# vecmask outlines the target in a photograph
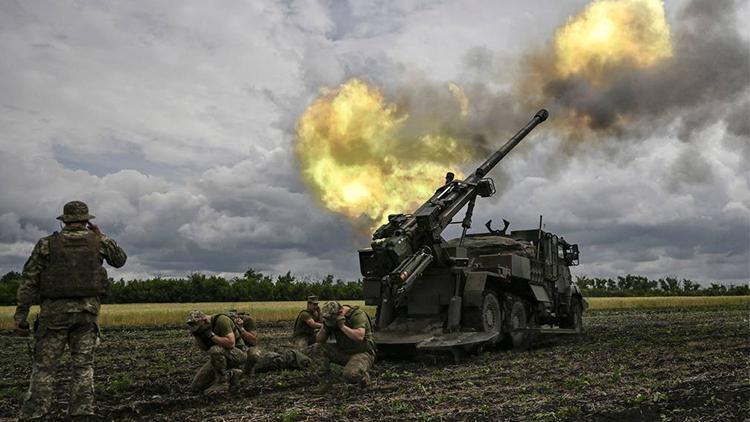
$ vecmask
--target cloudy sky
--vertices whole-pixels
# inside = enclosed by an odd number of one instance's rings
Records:
[[[414,79],[435,83],[485,81],[500,91],[513,88],[523,57],[550,46],[556,29],[585,7],[586,1],[310,1],[187,2],[7,1],[0,4],[0,272],[20,269],[38,238],[58,228],[55,218],[67,200],[86,200],[102,229],[116,239],[130,255],[126,267],[110,272],[116,277],[181,275],[194,271],[240,274],[250,267],[272,274],[289,271],[304,275],[333,274],[345,278],[359,277],[356,249],[367,244],[344,219],[321,208],[302,182],[293,152],[295,122],[324,86],[334,87],[354,76],[393,92]],[[747,32],[735,17],[749,13],[748,3],[669,1],[665,8],[676,44],[683,38],[685,65],[675,70],[695,67],[698,71],[660,75],[659,88],[674,86],[670,95],[641,90],[642,101],[628,101],[640,129],[587,141],[572,148],[552,130],[540,131],[510,155],[494,175],[501,194],[477,206],[475,222],[507,218],[515,229],[534,227],[543,213],[548,228],[581,245],[582,258],[576,274],[611,276],[630,273],[658,277],[669,275],[703,281],[744,282],[750,279],[750,96]],[[526,117],[499,130],[511,132],[525,122]],[[693,33],[707,42],[685,42]],[[531,118],[535,108],[520,113]]]

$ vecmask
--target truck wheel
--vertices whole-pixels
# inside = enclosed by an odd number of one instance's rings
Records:
[[[528,348],[531,336],[530,333],[521,331],[515,331],[516,329],[523,328],[528,328],[528,318],[526,306],[521,300],[514,300],[511,307],[509,322],[511,331],[510,336],[512,346],[514,349],[521,350]]]
[[[581,300],[577,297],[573,297],[571,302],[569,314],[564,319],[560,324],[561,328],[571,329],[575,330],[576,334],[583,334],[582,309]]]
[[[576,332],[576,334],[583,334],[582,310],[582,306],[579,299],[575,298],[571,305],[572,309],[571,310],[571,317],[572,327]]]
[[[465,319],[465,325],[472,328],[480,332],[496,332],[500,334],[492,344],[498,344],[502,338],[502,311],[501,306],[496,294],[492,291],[486,289],[483,294],[483,298],[481,307],[467,312]]]
[[[502,313],[500,304],[495,293],[491,291],[485,291],[481,310],[483,331],[486,332],[492,332],[502,334]],[[502,335],[498,335],[492,343],[496,344],[500,342]]]

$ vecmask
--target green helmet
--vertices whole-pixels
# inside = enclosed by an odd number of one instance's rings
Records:
[[[321,310],[321,317],[325,324],[332,327],[336,325],[336,319],[341,309],[341,305],[337,302],[333,301],[329,301],[324,304]]]
[[[72,201],[65,204],[63,210],[63,214],[57,217],[57,219],[67,223],[88,221],[95,218],[95,216],[89,214],[89,210],[87,205],[81,201]]]
[[[204,312],[197,310],[191,310],[188,314],[186,321],[187,324],[193,324],[205,320],[206,316],[207,316]]]

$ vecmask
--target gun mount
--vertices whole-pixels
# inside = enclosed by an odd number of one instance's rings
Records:
[[[492,230],[487,234],[468,234],[477,197],[491,197],[495,192],[494,181],[486,175],[536,127],[548,118],[548,112],[542,109],[523,127],[464,180],[456,180],[453,173],[446,174],[446,182],[424,203],[411,214],[390,215],[387,222],[373,233],[371,247],[359,251],[365,300],[368,305],[377,305],[376,338],[380,345],[414,345],[419,349],[464,349],[488,342],[496,343],[511,334],[513,344],[519,346],[529,337],[523,331],[532,330],[541,323],[565,326],[572,332],[581,332],[580,315],[587,305],[572,280],[567,266],[578,264],[578,248],[541,229],[507,232],[508,223],[503,230]],[[461,237],[447,241],[441,235],[462,209],[466,210],[463,219],[454,223],[462,226]]]

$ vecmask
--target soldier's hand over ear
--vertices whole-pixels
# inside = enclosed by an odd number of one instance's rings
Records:
[[[90,221],[88,222],[87,223],[87,228],[96,233],[101,235],[102,233],[97,225]]]

